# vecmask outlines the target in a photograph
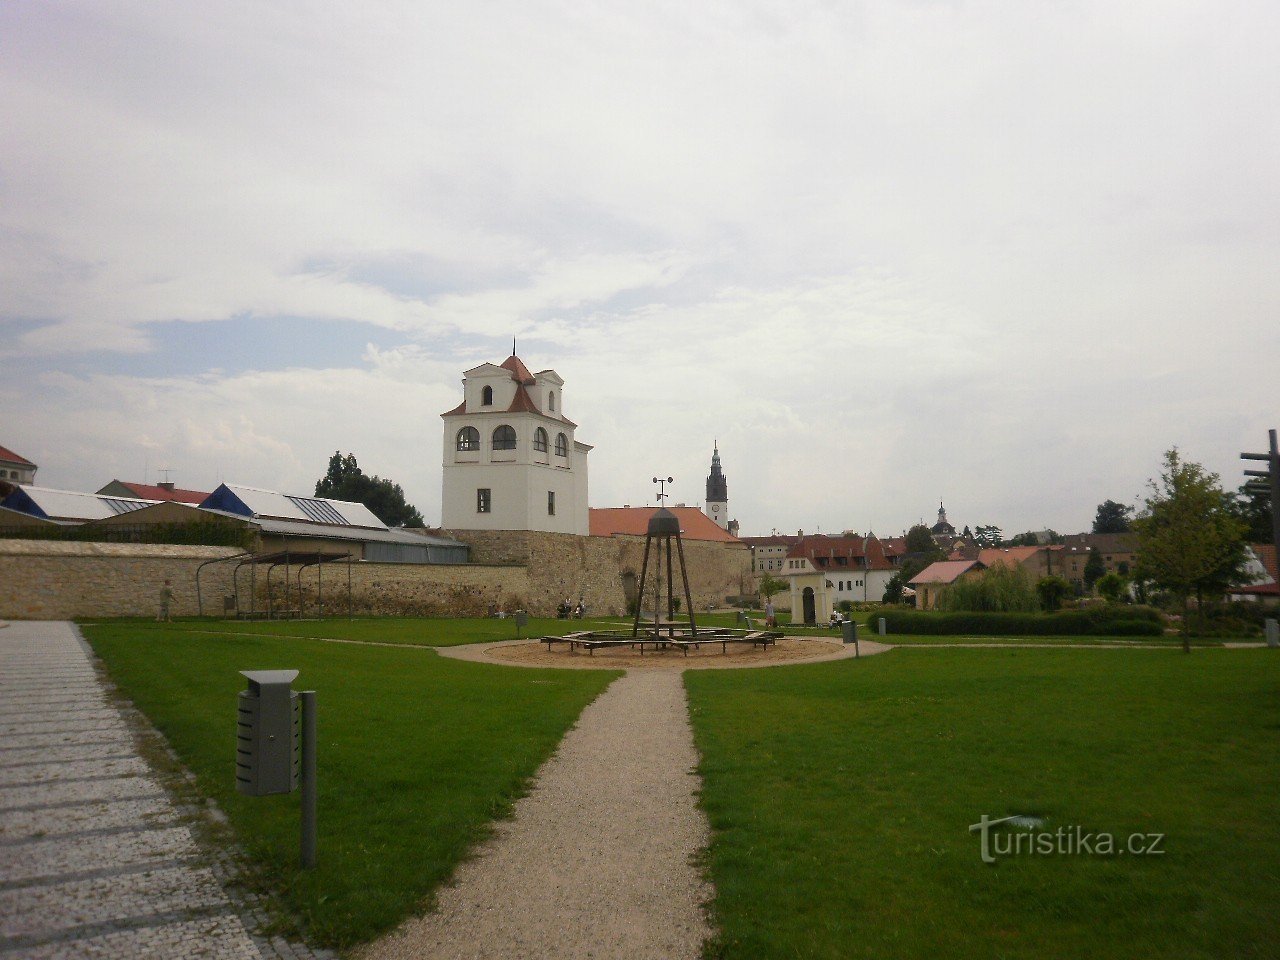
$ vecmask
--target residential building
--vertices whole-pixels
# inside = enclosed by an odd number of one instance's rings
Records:
[[[802,537],[774,534],[766,537],[744,537],[739,539],[752,550],[752,572],[758,576],[769,575],[775,578],[782,578],[787,554]]]
[[[154,485],[116,480],[112,480],[98,491],[98,495],[143,499],[154,501],[170,501],[198,505],[210,496],[210,491],[198,491],[179,488],[171,481],[163,481]]]
[[[486,363],[464,372],[462,403],[441,415],[444,422],[443,436],[442,525],[445,529],[539,531],[588,535],[590,527],[588,512],[588,455],[592,447],[575,439],[576,424],[564,417],[564,381],[550,368],[533,375],[515,353],[499,365]]]
[[[881,541],[873,536],[825,536],[820,534],[803,537],[788,551],[783,572],[790,583],[790,606],[793,622],[815,623],[826,620],[841,601],[881,602],[888,582],[900,564],[901,556],[886,551]]]
[[[1275,602],[1280,600],[1280,570],[1277,565],[1277,551],[1275,546],[1270,544],[1253,544],[1248,546],[1248,561],[1245,571],[1244,582],[1228,591],[1228,598],[1237,601],[1261,602],[1266,601]]]
[[[35,476],[38,469],[37,465],[4,446],[0,446],[0,481],[27,485],[34,484]]]
[[[1092,549],[1096,548],[1101,556],[1107,572],[1113,572],[1126,577],[1132,577],[1137,557],[1137,535],[1133,533],[1089,534],[1070,535],[1065,537],[1060,554],[1062,568],[1055,572],[1072,583],[1078,593],[1084,594],[1084,569]]]

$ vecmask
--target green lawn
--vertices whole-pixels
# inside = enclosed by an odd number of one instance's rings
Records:
[[[225,620],[205,618],[183,618],[166,625],[147,619],[108,621],[113,626],[127,625],[141,635],[154,630],[162,631],[167,635],[173,632],[324,639],[340,639],[405,645],[446,646],[512,639],[516,637],[515,619],[477,618],[335,618],[320,620]],[[621,625],[618,621],[531,618],[520,634],[525,637],[567,633],[579,630],[612,629]]]
[[[197,790],[217,801],[258,871],[257,881],[299,920],[312,942],[342,948],[384,932],[417,908],[449,874],[494,817],[503,815],[585,706],[618,674],[606,671],[513,669],[448,660],[424,650],[326,643],[289,637],[218,636],[193,632],[192,624],[118,623],[86,626],[84,631],[121,688],[156,725],[197,779]],[[302,872],[298,862],[298,794],[250,799],[234,790],[236,696],[245,685],[240,669],[300,669],[295,688],[318,690],[319,866]],[[423,623],[326,621],[326,628],[341,625],[377,640],[395,636],[400,643],[456,642],[465,630],[452,620],[433,636]],[[306,624],[233,624],[234,627],[288,631]],[[474,621],[475,627],[510,626],[509,622]]]
[[[731,958],[801,957],[1262,958],[1280,954],[1274,923],[1280,903],[1280,659],[1267,650],[1138,651],[902,649],[868,659],[758,671],[692,671],[685,674],[704,779],[703,801],[715,834],[708,867],[718,889],[714,909],[722,931],[709,956]],[[1165,834],[1165,856],[1014,856],[983,864],[977,837],[967,829],[982,816],[1042,815],[1047,831],[1078,825],[1088,831]]]

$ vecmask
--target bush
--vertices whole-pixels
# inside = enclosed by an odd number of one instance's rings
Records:
[[[1036,590],[1042,609],[1047,612],[1054,612],[1061,607],[1063,599],[1067,596],[1071,589],[1070,583],[1060,576],[1052,575],[1041,578],[1036,584]]]
[[[1110,607],[1100,606],[1092,609],[1067,611],[1051,614],[1024,613],[966,612],[959,613],[889,610],[883,612],[892,633],[936,635],[978,635],[1007,636],[1023,634],[1034,636],[1060,635],[1069,636],[1162,636],[1165,624],[1159,612],[1145,607]]]
[[[959,579],[941,592],[938,602],[938,610],[952,612],[1034,612],[1040,610],[1040,603],[1028,572],[1024,568],[1003,563],[996,563],[985,571]]]

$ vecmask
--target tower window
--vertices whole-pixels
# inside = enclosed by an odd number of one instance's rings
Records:
[[[547,507],[549,516],[554,516],[556,513],[556,496],[554,491],[548,491]]]
[[[487,385],[483,387],[481,395],[481,404],[485,406],[489,406],[493,404],[493,390],[492,386]]]
[[[556,399],[554,389],[548,392],[548,406],[549,412],[555,412],[556,406]]]
[[[505,424],[494,430],[492,441],[493,450],[512,450],[516,448],[516,431],[510,426]]]
[[[458,432],[456,442],[456,449],[459,451],[476,451],[480,449],[480,437],[477,429],[469,426],[463,428]]]
[[[548,449],[548,435],[544,428],[539,427],[535,432],[533,443],[534,449],[545,453]]]
[[[568,453],[567,442],[567,438],[564,433],[560,433],[557,437],[555,445],[555,455],[561,457],[567,457]]]
[[[491,488],[477,488],[477,512],[486,514],[491,512]]]

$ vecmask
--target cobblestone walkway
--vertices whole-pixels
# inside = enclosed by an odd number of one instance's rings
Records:
[[[169,960],[253,960],[311,954],[251,936],[237,907],[223,890],[217,864],[200,851],[181,815],[138,752],[128,721],[108,698],[84,644],[70,624],[48,622],[15,622],[0,631],[0,958],[165,958]]]

